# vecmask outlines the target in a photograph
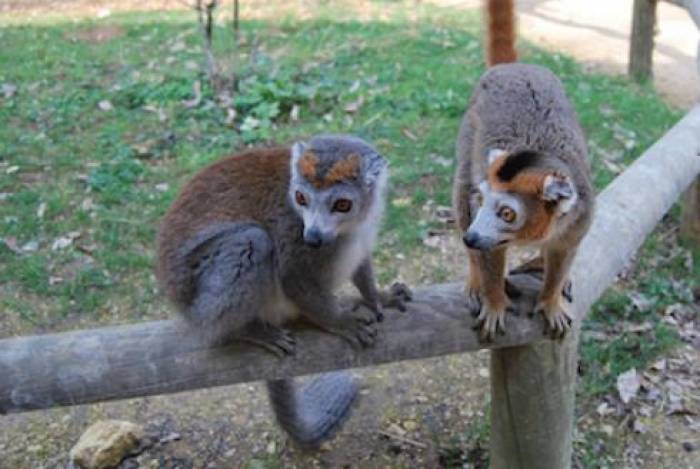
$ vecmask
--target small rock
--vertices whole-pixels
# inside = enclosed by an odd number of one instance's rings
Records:
[[[155,189],[160,192],[166,192],[169,188],[169,184],[167,183],[160,183],[155,186]]]
[[[400,436],[404,436],[406,432],[405,431],[404,429],[395,423],[391,423],[393,424],[390,424],[387,430],[390,433]]]
[[[402,423],[403,428],[409,432],[414,431],[418,428],[418,423],[412,420],[407,420]]]
[[[612,436],[614,432],[614,428],[610,425],[604,424],[606,425],[602,425],[601,430],[603,433],[609,436]]]
[[[322,452],[329,452],[332,450],[332,446],[328,441],[324,442],[319,446],[319,451]]]
[[[617,388],[621,399],[625,404],[629,403],[631,399],[635,397],[640,387],[640,379],[634,368],[633,368],[619,375],[617,379]]]
[[[103,469],[115,467],[127,456],[133,451],[139,447],[140,441],[146,436],[143,428],[130,422],[115,420],[102,420],[91,425],[83,434],[75,446],[70,450],[70,457],[72,462],[79,467],[86,469]]]

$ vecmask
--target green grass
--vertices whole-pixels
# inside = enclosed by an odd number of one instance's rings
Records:
[[[35,317],[25,295],[39,295],[47,312],[42,317],[71,314],[94,316],[98,320],[113,316],[116,304],[122,318],[158,313],[152,269],[154,237],[158,219],[186,179],[208,162],[248,145],[283,142],[321,132],[350,132],[374,141],[391,163],[393,184],[380,249],[381,279],[393,271],[389,262],[398,251],[420,256],[426,249],[420,241],[432,222],[422,221],[421,207],[428,201],[449,205],[452,167],[436,163],[428,154],[452,159],[456,131],[471,90],[484,68],[477,16],[443,10],[417,9],[422,21],[408,22],[400,5],[388,4],[394,16],[384,21],[330,21],[326,5],[315,19],[300,21],[292,17],[279,21],[242,21],[243,81],[232,101],[238,115],[233,126],[226,123],[226,111],[200,71],[190,65],[202,62],[199,36],[191,13],[121,14],[97,21],[8,24],[1,31],[0,82],[18,85],[17,94],[0,100],[0,191],[8,194],[0,207],[3,238],[14,239],[19,247],[38,242],[38,250],[21,255],[0,246],[0,281],[5,292],[0,307],[7,313]],[[623,167],[665,132],[682,114],[663,103],[648,87],[636,86],[621,78],[586,73],[572,59],[527,46],[522,60],[548,66],[563,80],[591,144],[597,187],[602,187],[615,176],[600,160],[606,153]],[[76,39],[78,33],[95,26],[120,26],[124,35],[96,44]],[[184,106],[197,79],[202,81],[203,101],[192,109]],[[65,249],[52,250],[53,240],[76,230],[80,235]],[[216,34],[222,50],[231,40],[228,28],[219,27]],[[343,109],[361,96],[365,103],[353,114]],[[108,99],[114,109],[103,112],[97,104]],[[301,120],[293,122],[289,114],[297,106]],[[44,204],[43,217],[36,215]],[[128,311],[138,305],[138,314]]]
[[[393,21],[331,21],[323,11],[312,21],[242,22],[243,79],[232,105],[238,114],[234,128],[226,123],[226,114],[200,70],[190,65],[201,62],[200,38],[189,13],[115,15],[107,20],[6,26],[1,33],[4,46],[0,52],[0,82],[18,85],[18,93],[0,102],[0,191],[9,194],[0,207],[4,238],[15,239],[18,246],[38,242],[38,251],[21,255],[0,247],[0,282],[16,298],[0,302],[9,311],[31,317],[32,311],[19,311],[25,292],[40,295],[51,314],[109,315],[109,305],[131,305],[150,311],[154,301],[153,248],[157,221],[188,176],[208,162],[247,145],[283,142],[320,132],[351,132],[374,141],[392,163],[392,199],[402,199],[402,204],[389,203],[379,257],[384,268],[379,277],[387,280],[393,269],[388,265],[395,252],[423,253],[421,241],[431,222],[421,220],[421,208],[428,200],[448,206],[452,167],[438,164],[427,155],[453,158],[455,134],[473,86],[484,69],[478,25],[475,15],[423,10],[421,22],[409,24],[398,9]],[[623,167],[672,125],[681,114],[665,105],[649,88],[636,86],[620,78],[587,74],[570,58],[525,47],[523,60],[548,66],[561,78],[576,106],[597,164],[604,153],[615,154]],[[76,39],[76,34],[95,26],[119,26],[124,33],[107,42],[91,43]],[[71,246],[52,251],[53,240],[75,230],[81,233]],[[192,97],[195,80],[204,85],[201,105],[188,109],[181,103]],[[601,188],[615,176],[604,165],[595,164],[595,183]],[[216,31],[219,45],[230,44],[229,30],[222,27]],[[343,108],[362,97],[364,104],[351,115]],[[114,109],[103,112],[97,104],[108,99]],[[297,106],[301,120],[293,123],[289,113]],[[46,207],[40,219],[36,212],[43,203]],[[167,182],[166,190],[154,189]]]

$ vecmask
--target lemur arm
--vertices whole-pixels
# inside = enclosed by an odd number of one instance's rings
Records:
[[[331,333],[341,336],[356,346],[367,346],[373,344],[376,334],[376,330],[374,326],[375,318],[373,312],[363,308],[356,308],[341,304],[337,297],[318,283],[299,275],[288,275],[283,282],[285,293],[298,307],[302,316],[315,325]]]
[[[377,285],[374,274],[371,257],[367,257],[360,265],[354,274],[352,278],[353,283],[361,294],[366,305],[375,312],[378,321],[383,321],[383,307],[396,308],[402,311],[406,311],[405,303],[412,300],[412,293],[408,287],[404,284],[396,281],[387,291],[381,291],[377,289]]]
[[[544,283],[536,311],[544,315],[547,328],[553,337],[563,337],[571,326],[572,319],[564,308],[560,298],[567,280],[569,270],[576,253],[576,249],[570,246],[566,247],[554,245],[550,245],[543,249],[544,267]]]

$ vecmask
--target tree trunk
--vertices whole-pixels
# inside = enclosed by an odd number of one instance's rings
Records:
[[[633,11],[633,18],[630,42],[629,65],[629,73],[632,78],[638,82],[642,82],[652,77],[652,62],[654,43],[654,30],[656,18],[656,12],[657,0],[634,0]]]

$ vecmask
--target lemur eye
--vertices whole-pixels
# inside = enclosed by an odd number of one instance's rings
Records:
[[[295,194],[295,199],[297,204],[301,206],[305,206],[307,205],[307,201],[305,197],[300,191],[296,191]]]
[[[516,218],[516,214],[514,210],[509,207],[505,206],[498,211],[498,216],[505,221],[505,222],[510,223],[514,222]]]
[[[336,200],[331,211],[345,213],[350,211],[352,207],[352,201],[351,201],[347,199],[340,199]]]

